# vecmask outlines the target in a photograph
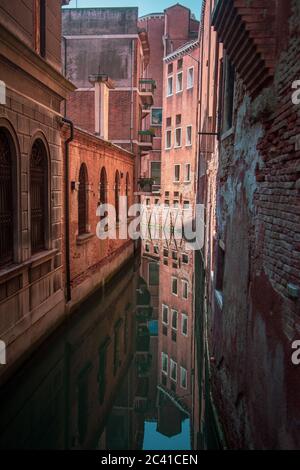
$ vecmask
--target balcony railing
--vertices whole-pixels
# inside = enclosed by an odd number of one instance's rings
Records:
[[[144,131],[139,131],[139,143],[143,146],[152,148],[153,144],[153,136],[154,138],[153,132],[149,131],[150,130],[146,130]]]
[[[139,91],[142,93],[153,94],[156,88],[156,84],[155,80],[151,79],[140,79],[139,84]]]

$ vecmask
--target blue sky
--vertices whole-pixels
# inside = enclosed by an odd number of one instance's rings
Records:
[[[77,0],[77,7],[116,7],[135,6],[139,6],[139,15],[142,16],[149,13],[162,11],[166,8],[178,2],[175,0],[111,0]],[[183,0],[179,2],[190,9],[196,16],[198,20],[200,16],[201,6],[202,0]],[[69,6],[73,8],[76,7],[76,0],[71,0]]]

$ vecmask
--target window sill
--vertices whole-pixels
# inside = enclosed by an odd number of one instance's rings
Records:
[[[85,233],[87,234],[78,235],[76,239],[76,244],[78,245],[82,245],[86,243],[94,237],[94,234],[90,233]]]
[[[224,141],[233,135],[234,135],[235,129],[236,128],[232,127],[230,129],[225,132],[221,135],[221,139],[222,143]]]

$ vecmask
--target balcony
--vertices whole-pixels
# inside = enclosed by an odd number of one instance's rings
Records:
[[[153,179],[151,178],[140,178],[138,181],[138,183],[139,189],[141,193],[152,193]]]
[[[145,105],[149,105],[149,106],[153,105],[153,98],[154,92],[156,88],[156,82],[152,79],[140,79],[139,84],[139,93],[143,104]]]
[[[142,147],[143,150],[151,150],[153,147],[153,139],[154,135],[152,131],[148,130],[143,130],[145,131],[139,131],[139,146]]]

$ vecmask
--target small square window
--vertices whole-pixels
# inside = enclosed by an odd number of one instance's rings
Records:
[[[186,254],[182,254],[182,263],[184,264],[188,264],[189,262],[189,256]]]
[[[176,93],[182,92],[183,88],[183,72],[179,72],[178,74],[177,72],[176,81]]]

